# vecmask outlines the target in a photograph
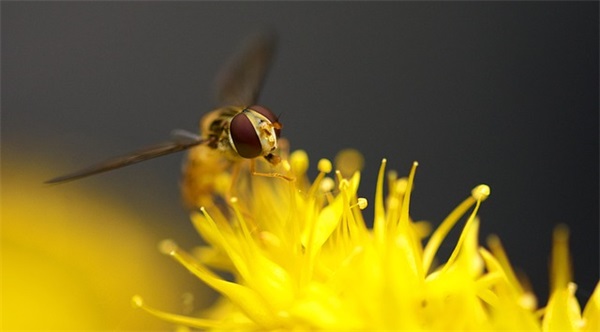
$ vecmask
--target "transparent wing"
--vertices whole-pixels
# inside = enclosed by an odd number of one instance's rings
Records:
[[[115,157],[93,165],[75,172],[71,173],[51,179],[45,182],[49,184],[62,183],[86,177],[130,165],[169,154],[185,150],[200,144],[206,143],[209,140],[204,140],[197,137],[178,135],[170,141],[147,147],[127,154],[122,156]]]
[[[253,36],[244,44],[240,52],[234,56],[226,66],[221,70],[216,79],[217,95],[217,102],[222,106],[228,105],[245,106],[249,106],[256,103],[266,74],[268,70],[276,48],[277,38],[274,32],[264,32]]]

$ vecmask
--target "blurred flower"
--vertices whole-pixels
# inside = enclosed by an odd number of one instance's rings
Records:
[[[60,172],[53,161],[34,155],[20,157],[3,144],[2,175],[2,231],[0,235],[2,258],[2,285],[0,330],[165,330],[172,324],[158,320],[150,320],[146,314],[131,308],[129,300],[134,292],[142,292],[171,310],[179,310],[182,306],[180,294],[190,290],[189,284],[182,288],[188,274],[171,270],[172,262],[157,253],[155,248],[160,232],[152,228],[152,220],[136,213],[120,199],[79,182],[63,186],[46,186],[41,182]],[[193,287],[199,294],[199,288]]]
[[[192,214],[193,224],[208,244],[189,254],[167,239],[162,245],[162,250],[173,257],[200,279],[223,295],[222,299],[200,318],[170,314],[148,306],[138,295],[133,298],[134,304],[161,318],[190,327],[220,329],[297,330],[320,329],[497,330],[598,330],[600,292],[597,288],[582,314],[574,295],[574,285],[571,281],[566,227],[560,227],[555,230],[552,258],[551,294],[547,307],[538,309],[535,296],[519,282],[497,237],[490,237],[487,250],[478,244],[479,221],[476,216],[481,203],[491,194],[488,186],[480,185],[430,234],[430,224],[411,220],[409,213],[410,196],[417,164],[413,165],[408,178],[397,178],[393,172],[388,177],[388,196],[384,199],[384,177],[386,161],[382,162],[378,177],[372,229],[366,226],[361,211],[367,204],[366,199],[357,197],[362,157],[351,150],[335,160],[343,163],[333,178],[327,177],[333,167],[328,160],[318,161],[319,174],[312,183],[307,180],[308,156],[302,151],[297,151],[289,157],[289,171],[297,181],[252,177],[238,183],[228,208],[207,210],[203,208]],[[434,266],[435,254],[451,228],[472,208],[453,251],[446,263]],[[233,282],[218,275],[216,269],[233,274]]]

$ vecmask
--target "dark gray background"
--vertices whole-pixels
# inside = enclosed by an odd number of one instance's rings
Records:
[[[587,300],[598,278],[599,245],[598,184],[598,2],[423,3],[301,2],[286,3],[192,2],[2,2],[2,161],[9,160],[14,153],[53,157],[63,161],[66,171],[167,138],[172,128],[196,130],[199,117],[212,108],[212,81],[218,69],[246,35],[265,25],[275,28],[281,36],[279,52],[263,91],[261,102],[282,115],[283,132],[295,148],[307,149],[312,159],[312,170],[320,157],[332,157],[342,148],[353,147],[363,151],[367,161],[360,193],[372,201],[377,169],[382,157],[388,157],[390,167],[406,175],[413,160],[420,161],[411,211],[412,217],[439,223],[478,183],[490,184],[493,193],[481,210],[481,239],[494,232],[500,236],[513,263],[530,277],[543,303],[548,289],[547,270],[552,228],[558,223],[567,223],[571,230],[571,242],[579,297]],[[174,155],[82,181],[125,199],[142,217],[160,215],[173,227],[161,236],[174,238],[187,247],[199,242],[179,201],[177,182],[182,155]],[[446,255],[455,243],[447,240],[443,245]],[[51,190],[69,190],[69,184]]]

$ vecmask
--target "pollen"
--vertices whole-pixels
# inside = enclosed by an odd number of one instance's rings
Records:
[[[297,181],[252,176],[239,183],[230,183],[236,193],[225,208],[201,208],[192,214],[192,222],[206,244],[192,255],[169,239],[160,243],[160,251],[176,260],[200,280],[221,294],[221,299],[211,308],[195,316],[166,313],[148,305],[137,295],[132,300],[133,305],[155,316],[182,326],[213,330],[540,330],[599,331],[600,293],[598,286],[582,312],[574,296],[576,286],[572,279],[568,247],[568,229],[560,225],[554,233],[551,266],[551,296],[546,306],[538,307],[536,297],[517,277],[498,237],[489,236],[486,247],[478,243],[480,219],[477,215],[490,194],[490,187],[482,184],[472,189],[470,194],[435,227],[430,222],[413,220],[409,209],[418,163],[414,162],[407,177],[399,177],[395,171],[388,172],[385,185],[387,160],[383,158],[378,174],[371,221],[361,213],[370,203],[358,194],[363,158],[354,150],[347,150],[335,159],[335,172],[329,159],[318,160],[318,176],[311,181],[306,174],[310,164],[307,152],[300,150],[290,153],[286,166]],[[454,227],[462,228],[458,241],[444,244],[454,248],[449,258],[443,262],[436,258],[438,250]],[[216,271],[225,271],[233,277],[225,279]]]

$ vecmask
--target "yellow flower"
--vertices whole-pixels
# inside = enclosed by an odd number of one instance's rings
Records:
[[[189,276],[183,271],[172,271],[168,268],[173,263],[155,254],[156,234],[161,232],[153,225],[161,225],[158,221],[144,218],[109,192],[82,182],[64,186],[43,186],[40,181],[66,167],[55,160],[28,153],[22,155],[8,145],[3,145],[4,158],[2,162],[2,199],[0,211],[1,225],[0,240],[2,289],[0,303],[0,331],[32,331],[51,330],[55,331],[162,330],[171,327],[170,323],[154,319],[141,312],[132,312],[128,302],[133,289],[172,311],[182,307],[179,294],[189,291],[190,287],[183,287],[182,283]]]
[[[352,164],[362,162],[355,152],[345,152],[334,178],[326,177],[333,167],[329,161],[321,160],[317,166],[320,172],[312,184],[306,179],[309,158],[304,151],[296,151],[289,158],[288,170],[296,182],[255,176],[240,180],[228,209],[204,209],[192,214],[193,223],[208,245],[189,253],[179,248],[170,240],[162,243],[162,250],[173,257],[204,282],[222,294],[222,300],[200,318],[169,314],[150,307],[138,296],[134,296],[133,303],[155,315],[178,324],[198,328],[251,330],[360,329],[457,330],[507,329],[522,330],[599,330],[600,292],[598,286],[582,314],[574,295],[574,286],[571,282],[566,227],[560,227],[555,231],[552,258],[552,286],[550,300],[545,308],[537,309],[535,296],[519,283],[497,237],[491,237],[486,250],[478,244],[479,221],[476,215],[480,205],[490,194],[489,186],[480,185],[473,189],[470,196],[458,205],[422,245],[430,230],[429,223],[412,221],[408,212],[417,162],[407,178],[397,178],[392,172],[388,179],[388,195],[384,200],[384,178],[386,159],[382,162],[378,177],[372,230],[366,226],[361,211],[367,204],[366,199],[356,197],[361,173],[351,172]],[[438,266],[433,265],[437,250],[452,227],[472,209],[449,260]],[[215,270],[231,272],[235,280],[230,281],[217,274]]]

